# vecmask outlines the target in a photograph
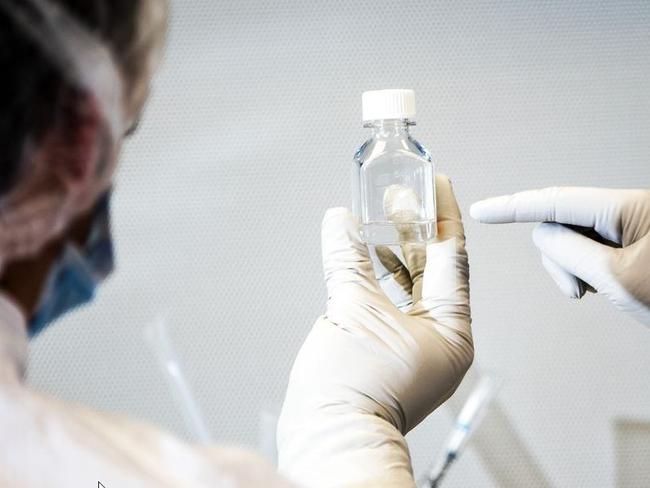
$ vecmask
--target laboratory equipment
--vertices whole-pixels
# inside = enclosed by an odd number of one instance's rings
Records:
[[[484,418],[489,406],[496,396],[502,382],[499,377],[486,375],[482,378],[470,394],[455,421],[454,425],[445,442],[443,450],[421,483],[419,487],[434,488],[438,486],[451,465],[463,451],[465,446]]]
[[[436,215],[434,165],[428,151],[410,135],[409,127],[415,124],[415,98],[413,90],[398,89],[363,92],[362,97],[364,127],[371,128],[371,136],[355,153],[353,165],[353,207],[355,215],[360,221],[362,238],[366,243],[383,245],[429,241],[436,236]]]
[[[277,443],[277,429],[281,406],[268,403],[262,407],[259,418],[259,424],[257,450],[263,457],[273,465],[277,465],[278,460]]]
[[[167,381],[174,399],[183,416],[187,430],[198,443],[207,444],[211,442],[211,437],[205,423],[203,415],[185,376],[184,369],[169,336],[166,320],[161,316],[145,327],[144,332],[145,340],[154,354],[160,368]]]

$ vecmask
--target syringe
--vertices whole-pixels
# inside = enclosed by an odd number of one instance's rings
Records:
[[[144,328],[144,337],[154,354],[160,368],[169,385],[171,393],[184,419],[188,431],[199,443],[206,444],[211,443],[211,437],[205,423],[202,413],[185,376],[182,364],[171,342],[167,328],[167,322],[162,316]]]
[[[421,486],[429,488],[437,487],[452,463],[462,452],[469,439],[481,423],[487,411],[489,405],[495,397],[501,384],[501,380],[490,376],[484,376],[476,387],[471,393],[462,408],[451,432],[447,437],[443,451],[437,461],[429,471]]]

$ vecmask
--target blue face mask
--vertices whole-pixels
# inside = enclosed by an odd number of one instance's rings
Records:
[[[52,266],[46,279],[36,311],[29,322],[29,333],[32,338],[39,333],[47,326],[68,311],[92,301],[99,285],[110,275],[114,267],[114,255],[110,229],[110,193],[107,193],[96,205],[88,239],[83,247],[71,242],[67,242],[62,253]]]

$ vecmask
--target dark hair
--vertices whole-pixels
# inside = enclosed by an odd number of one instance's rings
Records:
[[[62,104],[61,98],[66,87],[62,76],[41,50],[17,25],[4,9],[0,7],[0,197],[12,188],[20,174],[23,151],[28,137],[37,141],[42,138],[55,121]],[[106,42],[111,49],[120,69],[126,73],[134,72],[132,64],[136,62],[130,53],[130,46],[138,34],[139,18],[142,2],[138,0],[46,0],[62,7],[90,31]],[[0,2],[19,3],[25,0],[0,0]]]

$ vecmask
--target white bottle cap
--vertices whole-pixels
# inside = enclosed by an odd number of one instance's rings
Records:
[[[384,89],[386,90],[367,91],[362,93],[362,109],[364,122],[373,120],[392,119],[406,119],[413,120],[416,114],[415,107],[415,98],[414,91],[410,89]]]

